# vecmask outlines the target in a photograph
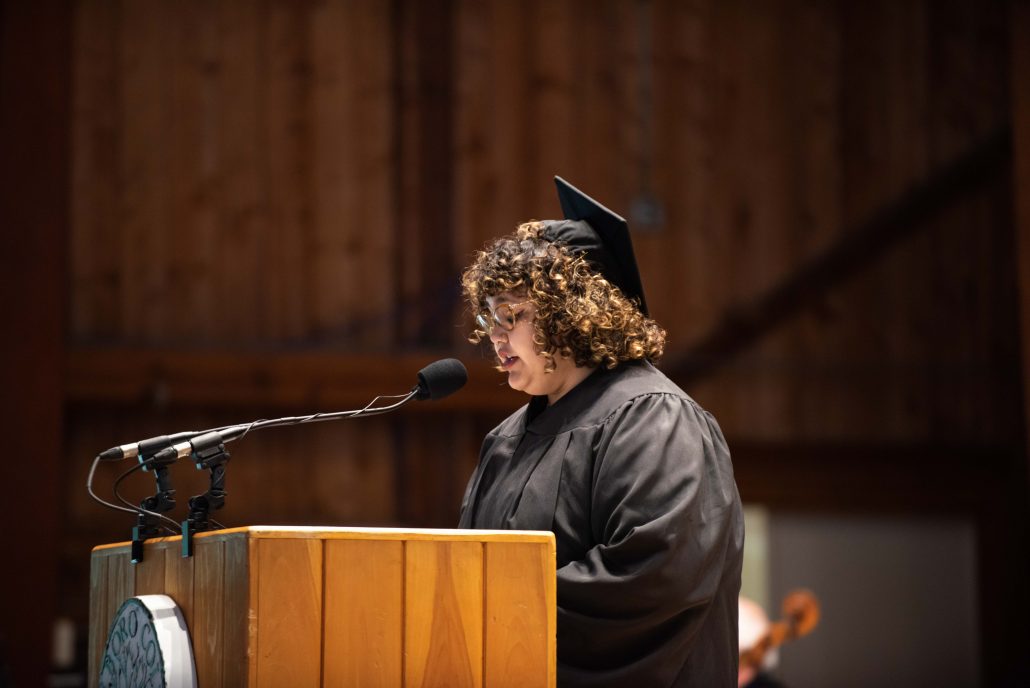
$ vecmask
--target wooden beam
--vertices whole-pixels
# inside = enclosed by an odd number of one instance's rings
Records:
[[[204,350],[192,351],[140,348],[93,348],[75,347],[69,350],[65,359],[66,395],[68,402],[142,405],[147,406],[273,408],[314,411],[332,408],[359,408],[381,394],[405,394],[416,384],[418,371],[431,361],[453,355],[448,353],[374,354],[347,354],[323,351],[290,352],[274,351]],[[415,404],[411,407],[423,411],[514,410],[527,401],[525,396],[508,388],[502,375],[493,371],[489,360],[465,360],[470,376],[468,384],[452,397],[430,404]]]
[[[750,302],[729,310],[720,322],[683,354],[669,357],[664,366],[670,377],[682,386],[689,386],[698,379],[709,375],[756,343],[762,337],[823,296],[826,291],[844,282],[916,231],[931,226],[931,219],[951,206],[962,197],[988,183],[998,175],[1007,173],[1011,149],[1011,132],[1006,127],[992,135],[875,213],[864,223],[843,233],[841,239],[767,291]]]

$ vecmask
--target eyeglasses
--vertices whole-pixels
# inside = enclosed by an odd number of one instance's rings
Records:
[[[485,332],[489,333],[493,326],[490,321],[491,320],[503,329],[507,331],[513,330],[515,326],[518,313],[516,313],[515,308],[532,302],[526,301],[512,304],[504,303],[497,305],[492,311],[488,310],[475,316],[475,320],[478,327]]]

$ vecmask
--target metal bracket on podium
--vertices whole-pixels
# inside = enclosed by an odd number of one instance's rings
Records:
[[[141,454],[140,461],[144,464],[144,469],[154,473],[157,486],[157,493],[141,501],[136,524],[132,531],[131,564],[137,564],[143,561],[143,544],[146,539],[159,535],[158,518],[153,514],[171,511],[175,506],[175,491],[172,487],[168,467],[177,460],[178,456],[174,448],[168,447],[146,460]]]
[[[189,513],[187,519],[182,522],[182,557],[190,557],[194,554],[193,541],[193,534],[212,529],[210,513],[224,506],[226,494],[225,489],[225,465],[231,457],[217,433],[211,433],[209,440],[205,441],[206,436],[193,440],[196,469],[211,471],[208,492],[189,498]]]

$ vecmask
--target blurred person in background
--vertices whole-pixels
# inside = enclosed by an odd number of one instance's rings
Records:
[[[770,621],[762,607],[747,597],[741,596],[738,601],[739,613],[739,650],[741,654],[754,647],[769,631]],[[776,647],[765,652],[759,666],[751,666],[742,662],[739,667],[737,688],[784,688],[784,686],[766,673],[774,669],[778,663],[779,654]]]

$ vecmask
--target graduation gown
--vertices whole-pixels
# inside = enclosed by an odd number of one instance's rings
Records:
[[[737,686],[737,602],[742,564],[743,516],[726,443],[716,420],[648,362],[624,364],[613,370],[599,369],[548,408],[546,397],[535,397],[488,434],[462,504],[460,528],[551,530],[556,538],[558,625],[558,686],[666,687],[671,686]]]

